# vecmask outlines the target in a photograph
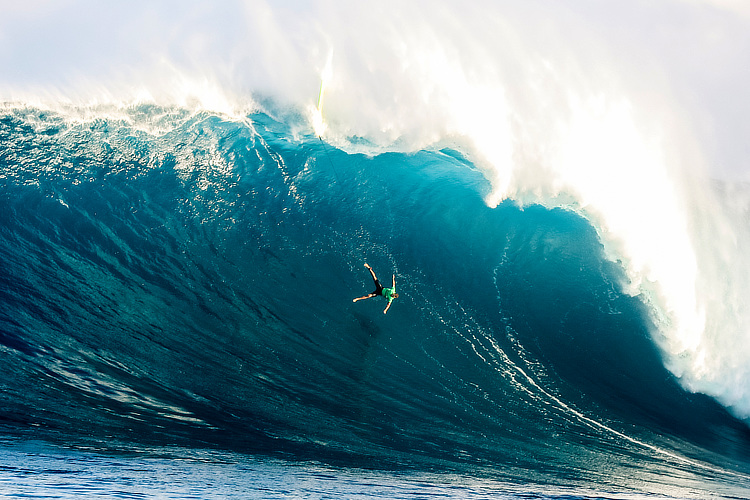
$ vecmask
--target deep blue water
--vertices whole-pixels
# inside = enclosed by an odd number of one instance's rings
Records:
[[[95,477],[107,483],[99,495],[155,494],[163,483],[189,485],[174,490],[174,498],[218,498],[239,493],[265,498],[324,497],[328,487],[344,496],[499,498],[632,498],[652,493],[673,498],[750,497],[750,430],[709,397],[686,392],[666,369],[651,336],[653,326],[640,299],[621,292],[622,269],[607,259],[591,223],[570,211],[505,203],[494,209],[484,203],[489,183],[461,154],[450,150],[370,156],[344,153],[314,136],[296,133],[299,117],[258,113],[239,121],[180,109],[145,106],[127,109],[127,119],[98,114],[84,120],[33,108],[7,109],[0,119],[0,355],[0,420],[6,453],[0,477],[12,495],[23,496],[58,476],[62,497]],[[399,297],[385,316],[383,299],[351,303],[374,287],[363,263],[369,262],[384,283],[395,273]],[[259,478],[287,477],[292,474],[302,483],[271,479],[263,494],[255,489]],[[205,474],[227,489],[226,495],[206,485]],[[56,461],[79,472],[55,476]],[[166,477],[180,469],[178,484],[154,477]],[[429,473],[427,492],[418,489]]]
[[[389,472],[347,468],[335,468],[321,463],[277,461],[222,452],[184,449],[150,450],[150,456],[107,455],[93,450],[83,452],[53,448],[44,443],[31,441],[20,443],[5,443],[0,461],[0,485],[4,498],[83,498],[143,498],[202,499],[247,498],[272,499],[307,498],[331,499],[400,498],[422,499],[429,498],[470,500],[485,499],[511,500],[540,498],[565,500],[603,498],[630,500],[670,498],[662,495],[642,495],[613,491],[602,492],[590,489],[528,484],[521,485],[449,473],[428,473],[415,471]]]

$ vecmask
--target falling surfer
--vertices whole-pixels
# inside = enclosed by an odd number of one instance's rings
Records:
[[[390,307],[393,300],[399,296],[395,291],[395,273],[393,276],[392,287],[383,287],[379,281],[370,265],[366,263],[363,265],[369,270],[376,287],[375,291],[361,297],[353,299],[353,303],[358,301],[371,298],[379,295],[384,297],[388,302],[388,303],[383,313],[386,314]]]

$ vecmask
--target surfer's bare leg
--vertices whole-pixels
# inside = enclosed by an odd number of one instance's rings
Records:
[[[371,293],[364,296],[353,299],[353,302],[356,302],[360,300],[368,299],[377,295],[375,293]]]
[[[360,300],[368,299],[374,297],[378,295],[375,291],[364,296],[353,299],[353,302],[356,302]],[[368,269],[372,276],[373,280],[376,284],[378,283],[377,278],[374,272],[369,264],[365,263],[364,266]]]
[[[365,263],[364,265],[369,271],[373,279],[373,281],[377,282],[377,278],[373,270],[369,264]]]

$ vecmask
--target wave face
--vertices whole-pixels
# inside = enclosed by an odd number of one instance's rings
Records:
[[[452,150],[367,155],[346,153],[298,130],[305,117],[258,112],[240,121],[179,108],[142,105],[125,109],[66,114],[29,107],[7,108],[0,120],[0,343],[2,368],[0,418],[8,432],[40,432],[78,442],[186,444],[374,467],[404,466],[483,470],[514,479],[615,484],[651,491],[724,477],[738,481],[729,470],[748,471],[750,436],[746,426],[708,397],[686,392],[669,372],[651,335],[653,318],[647,304],[621,290],[625,270],[608,258],[595,227],[571,211],[505,203],[490,209],[484,200],[492,187],[472,163]],[[351,303],[374,287],[363,263],[369,262],[384,283],[395,273],[400,296],[385,316],[380,298]]]
[[[460,151],[491,182],[484,199],[491,207],[508,199],[520,204],[571,209],[592,222],[611,261],[621,262],[626,276],[622,287],[648,305],[654,326],[652,333],[667,366],[686,389],[712,396],[739,418],[750,417],[750,307],[746,298],[750,282],[750,265],[744,251],[750,244],[747,138],[750,134],[750,101],[743,100],[750,77],[744,69],[750,48],[750,13],[745,6],[725,0],[660,0],[592,8],[588,0],[476,1],[470,7],[454,0],[358,2],[268,2],[264,0],[227,0],[211,5],[136,1],[119,7],[80,0],[4,6],[0,29],[7,50],[0,50],[0,102],[32,104],[42,109],[76,108],[84,115],[105,104],[150,103],[172,109],[202,109],[241,119],[270,101],[306,115],[291,132],[292,138],[310,129],[346,151],[373,153],[452,149]]]

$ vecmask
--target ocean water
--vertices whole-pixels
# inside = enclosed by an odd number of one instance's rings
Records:
[[[311,134],[294,136],[295,115],[280,120],[259,112],[238,121],[210,113],[143,105],[126,110],[128,117],[83,120],[31,107],[8,108],[0,121],[2,175],[0,260],[2,379],[1,403],[5,453],[1,474],[10,496],[153,495],[174,498],[218,498],[243,494],[263,498],[304,497],[369,497],[627,498],[655,494],[673,498],[746,497],[749,485],[750,431],[713,398],[687,391],[667,368],[652,337],[653,319],[642,299],[623,292],[624,270],[609,259],[592,223],[572,211],[506,203],[491,209],[484,201],[489,183],[472,163],[453,150],[368,155],[342,152]],[[363,263],[368,262],[384,282],[395,274],[399,295],[386,316],[382,299],[351,302],[374,287]]]
[[[318,463],[296,463],[274,461],[216,451],[174,449],[150,450],[147,457],[128,455],[107,455],[92,449],[81,452],[51,448],[47,443],[27,442],[21,445],[4,442],[2,487],[4,498],[149,498],[194,499],[251,498],[274,499],[303,498],[414,498],[479,499],[495,498],[503,500],[536,498],[573,499],[608,498],[622,500],[649,498],[670,498],[659,494],[642,495],[612,491],[604,493],[584,488],[561,487],[552,485],[516,484],[456,474],[408,471],[388,472],[332,467]]]
[[[72,2],[0,3],[0,390],[0,498],[412,498],[671,499],[750,498],[750,241],[746,55],[750,49],[748,9],[737,3],[712,0],[611,3],[535,0],[328,2],[246,0],[106,3]],[[352,302],[374,288],[365,262],[400,294],[386,314],[382,298]]]

